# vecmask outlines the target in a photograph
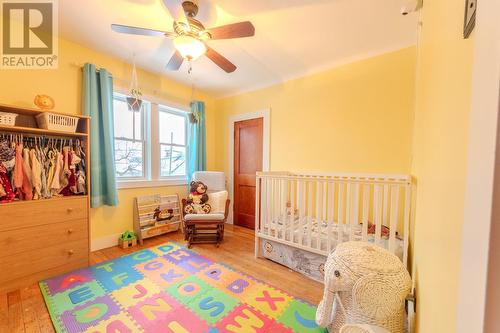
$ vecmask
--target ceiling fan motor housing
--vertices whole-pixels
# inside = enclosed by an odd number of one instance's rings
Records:
[[[197,15],[198,11],[198,5],[195,3],[191,1],[184,1],[182,4],[183,9],[187,17],[193,18]]]

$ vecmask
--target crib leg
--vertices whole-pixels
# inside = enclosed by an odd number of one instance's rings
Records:
[[[259,251],[260,253],[260,240],[258,236],[256,234],[255,239],[255,248],[254,255],[255,259],[259,258],[260,254]]]

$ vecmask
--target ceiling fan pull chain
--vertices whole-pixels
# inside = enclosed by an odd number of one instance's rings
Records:
[[[191,101],[195,100],[194,99],[195,86],[194,85],[194,78],[192,74],[192,69],[193,71],[192,65],[192,61],[190,60],[188,60],[189,66],[188,71],[189,77],[190,75],[191,87]]]

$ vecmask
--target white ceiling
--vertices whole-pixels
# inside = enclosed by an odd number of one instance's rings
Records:
[[[208,27],[248,20],[252,21],[256,29],[255,37],[231,40],[209,41],[210,46],[233,62],[239,69],[228,75],[204,56],[193,62],[193,77],[196,87],[213,93],[218,96],[229,95],[281,82],[349,62],[416,44],[416,30],[417,14],[402,16],[399,9],[405,0],[199,0],[200,12],[197,17]],[[137,66],[187,84],[191,84],[191,79],[187,73],[187,62],[183,64],[178,72],[170,72],[164,68],[173,51],[172,41],[164,38],[117,34],[111,31],[110,24],[115,23],[171,31],[173,21],[161,0],[87,0],[83,1],[65,0],[59,2],[60,33],[64,37],[97,50],[111,54],[130,62],[135,53]]]

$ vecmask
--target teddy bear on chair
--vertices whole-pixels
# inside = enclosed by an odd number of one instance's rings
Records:
[[[188,197],[187,204],[184,211],[187,214],[208,214],[211,210],[211,206],[207,203],[208,199],[207,190],[207,186],[203,183],[199,181],[192,181],[190,184],[190,192]]]

